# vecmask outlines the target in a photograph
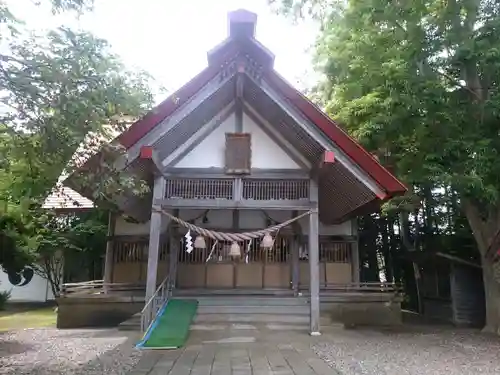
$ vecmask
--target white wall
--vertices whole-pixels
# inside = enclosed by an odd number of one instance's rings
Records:
[[[207,213],[208,223],[202,223],[202,217],[200,217],[206,210],[180,210],[179,217],[186,221],[199,217],[195,225],[210,229],[228,229],[232,227],[232,210],[212,210]],[[261,211],[253,210],[241,210],[239,221],[241,229],[262,229],[266,227],[266,217]],[[149,223],[134,224],[125,222],[123,219],[118,219],[116,225],[116,235],[149,235]],[[331,225],[327,226],[320,223],[319,229],[321,235],[353,235],[352,228],[352,221],[347,221],[338,225]],[[267,211],[267,215],[278,222],[282,222],[292,217],[292,211]],[[299,220],[304,235],[308,233],[308,218],[307,216]],[[163,230],[166,230],[166,219],[163,223],[164,227]]]
[[[293,159],[260,128],[251,118],[244,114],[243,117],[243,132],[251,134],[252,168],[261,169],[299,169],[300,167]]]
[[[174,167],[183,168],[224,168],[225,143],[225,132],[234,132],[235,120],[234,114],[232,114],[182,159]]]
[[[8,274],[0,270],[0,291],[11,291],[11,296],[10,301],[23,302],[44,302],[48,300],[53,300],[54,298],[48,281],[35,273],[33,275],[30,281],[29,278],[29,271],[25,272],[25,275],[20,274],[20,279],[14,281],[13,285],[9,279]],[[26,286],[21,284],[26,283]],[[23,276],[28,276],[27,278]]]
[[[251,134],[251,144],[252,168],[261,169],[299,169],[300,167],[296,162],[257,125],[251,118],[244,114],[243,117],[243,132]],[[232,114],[221,124],[181,160],[174,166],[180,168],[223,168],[225,165],[225,147],[226,141],[225,134],[228,132],[235,132],[235,115]]]

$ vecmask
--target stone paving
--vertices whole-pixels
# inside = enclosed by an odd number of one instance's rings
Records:
[[[310,346],[317,342],[321,341],[321,337],[310,337],[305,327],[286,325],[216,324],[218,325],[194,325],[185,348],[177,350],[153,350],[145,353],[135,368],[127,375],[260,375],[334,375],[338,373],[312,351]]]
[[[275,324],[262,325],[221,323],[217,324],[195,324],[186,347],[180,350],[138,350],[133,348],[140,338],[139,332],[124,332],[114,329],[58,330],[54,328],[22,330],[0,333],[0,375],[153,375],[157,374],[184,375],[235,374],[316,375],[320,374],[343,375],[496,375],[500,374],[500,337],[485,335],[476,330],[434,326],[408,325],[392,329],[359,328],[346,330],[340,325],[331,325],[322,329],[323,336],[309,337],[306,328],[295,325]]]

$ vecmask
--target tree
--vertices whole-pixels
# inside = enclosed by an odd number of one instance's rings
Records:
[[[127,70],[116,55],[111,52],[106,42],[87,32],[75,32],[67,28],[60,28],[42,35],[26,32],[4,2],[0,1],[0,99],[0,267],[18,270],[25,264],[44,259],[48,244],[56,242],[53,237],[69,230],[56,225],[53,217],[40,209],[44,200],[56,183],[62,172],[70,173],[72,168],[88,158],[103,142],[123,130],[125,124],[122,120],[124,116],[136,117],[149,108],[153,99],[149,86],[151,78],[143,72]],[[47,0],[38,2],[52,5],[54,12],[70,11],[79,13],[92,8],[93,0]],[[79,147],[85,140],[85,146],[75,155]]]
[[[379,154],[383,162],[422,196],[426,185],[427,193],[439,188],[457,195],[456,202],[466,217],[481,255],[487,303],[487,324],[484,330],[500,333],[500,285],[493,274],[497,263],[492,256],[500,244],[499,230],[500,226],[500,164],[498,158],[500,143],[498,128],[500,113],[500,4],[498,0],[404,1],[352,0],[347,2],[335,1],[284,0],[280,4],[290,13],[306,9],[320,21],[321,33],[316,46],[316,64],[326,77],[317,89],[328,112],[369,149]]]
[[[58,298],[66,267],[70,266],[68,261],[74,257],[75,253],[80,253],[84,252],[89,253],[97,251],[101,253],[105,247],[107,228],[107,213],[99,210],[94,210],[89,213],[77,215],[73,214],[62,216],[57,216],[46,210],[44,215],[36,219],[40,225],[36,232],[39,239],[36,251],[37,258],[34,266],[37,273],[48,281],[54,296]]]

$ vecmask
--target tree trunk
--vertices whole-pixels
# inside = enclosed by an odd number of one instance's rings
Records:
[[[392,265],[392,271],[395,282],[400,283],[402,282],[402,263],[400,258],[402,252],[400,246],[400,240],[396,237],[394,229],[398,224],[394,215],[390,215],[388,219],[389,219],[389,224],[388,228],[389,234],[389,245],[390,257]]]
[[[494,333],[500,335],[500,285],[495,276],[494,264],[490,260],[483,258],[482,262],[483,268],[483,279],[485,291],[486,311],[486,323],[483,332]]]
[[[415,244],[416,240],[412,241],[410,239],[411,232],[410,228],[409,217],[409,213],[404,211],[400,212],[401,234],[402,243],[405,248],[407,252],[411,252],[415,251]],[[419,268],[417,262],[412,262],[413,274],[415,282],[417,302],[418,313],[423,314],[423,305],[421,295],[421,277]],[[417,240],[419,234],[418,215],[416,215],[415,220],[416,231],[415,238]]]
[[[384,263],[384,271],[386,278],[386,282],[394,282],[393,264],[391,256],[391,247],[389,233],[388,229],[389,221],[388,217],[381,217],[379,218],[381,237],[382,235],[382,252]]]
[[[365,215],[362,222],[363,226],[361,233],[359,246],[360,254],[360,260],[363,265],[362,270],[362,281],[377,282],[379,281],[379,270],[377,258],[377,230],[372,215]]]
[[[500,266],[497,262],[486,255],[495,238],[497,230],[500,226],[500,207],[490,207],[490,212],[486,220],[482,219],[479,209],[472,201],[464,198],[462,204],[468,221],[471,228],[481,256],[483,275],[483,279],[485,295],[486,323],[483,331],[500,334],[500,279],[496,277],[495,268]]]

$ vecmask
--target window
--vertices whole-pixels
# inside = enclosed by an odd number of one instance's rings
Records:
[[[226,133],[225,171],[229,174],[249,174],[251,171],[251,135],[248,133]]]

